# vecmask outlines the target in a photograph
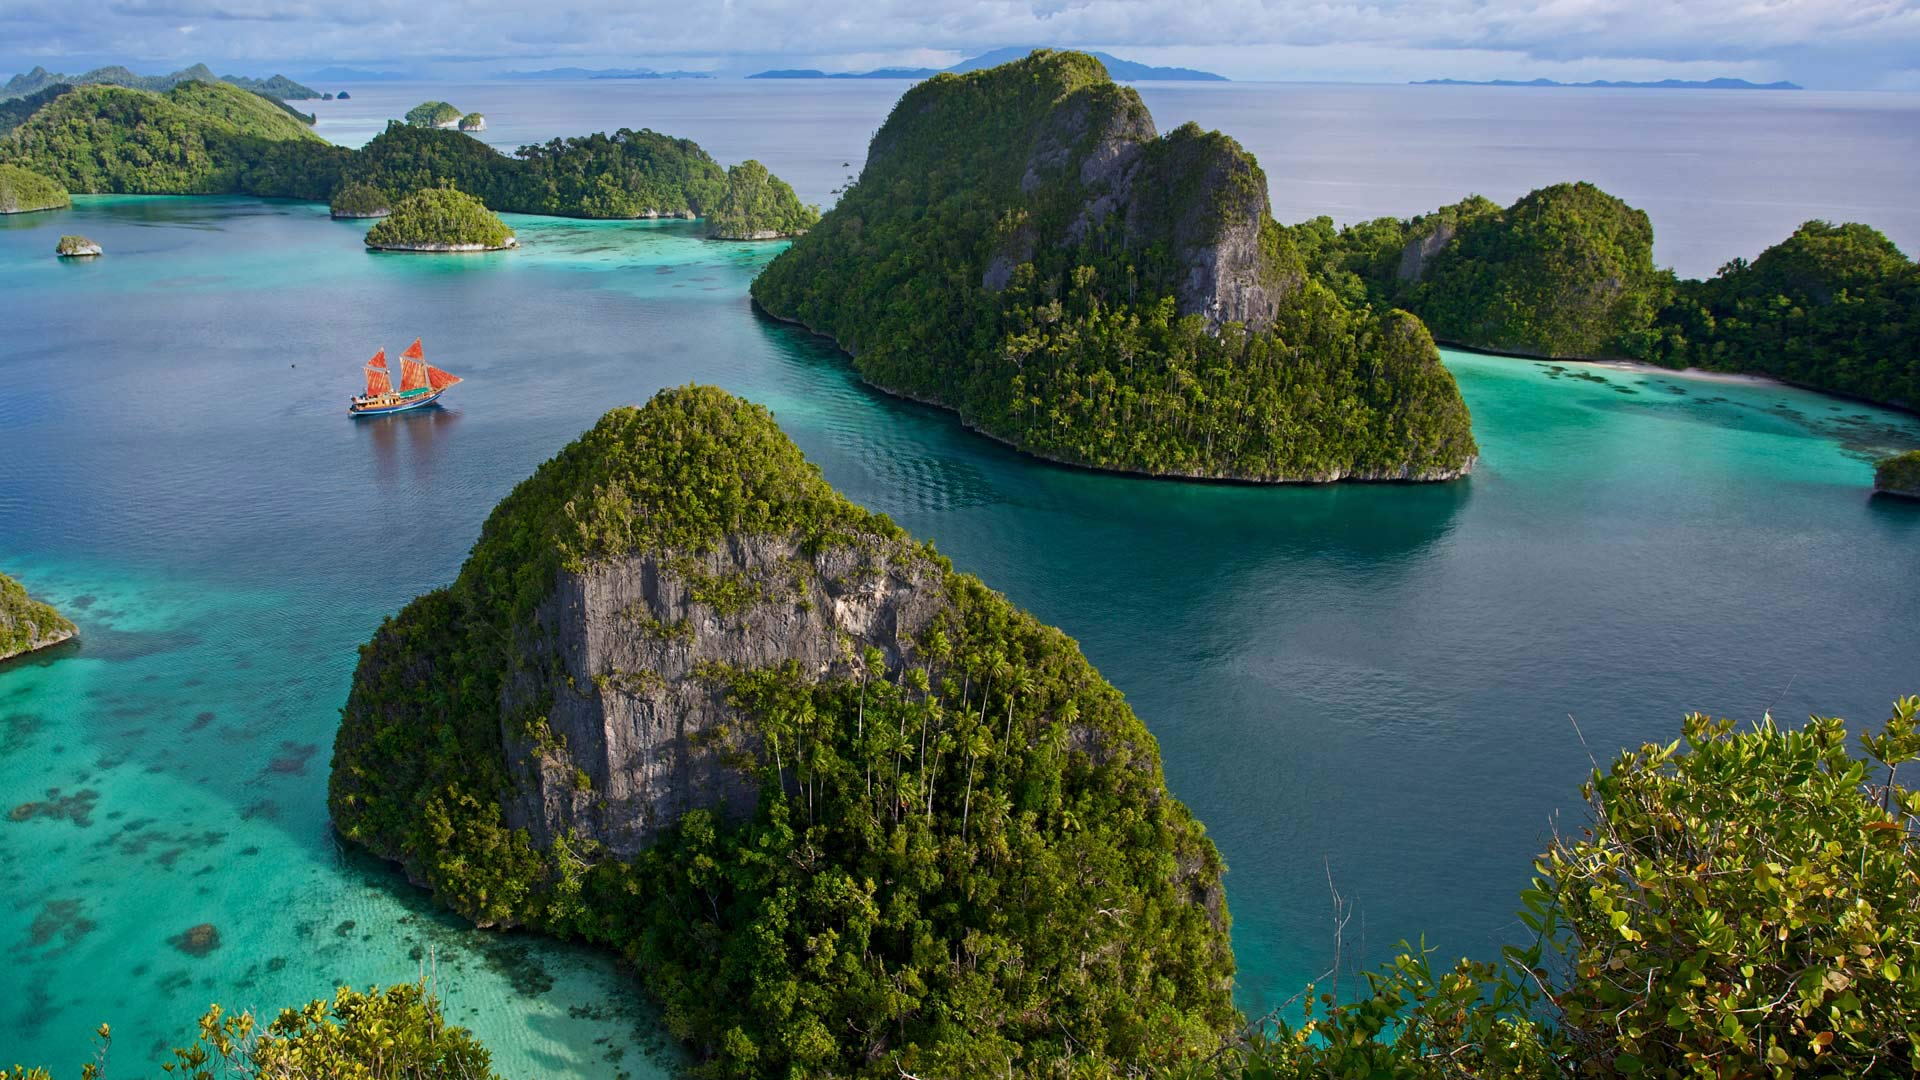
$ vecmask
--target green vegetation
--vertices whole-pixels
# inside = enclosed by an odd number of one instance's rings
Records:
[[[72,204],[67,191],[56,182],[17,165],[0,164],[0,214],[7,214],[65,208]]]
[[[484,130],[486,126],[485,117],[477,112],[471,112],[461,117],[458,123],[458,130],[465,132]]]
[[[1378,219],[1334,233],[1327,218],[1306,224],[1303,241],[1317,272],[1350,298],[1361,292],[1376,305],[1398,305],[1421,316],[1439,340],[1492,350],[1553,357],[1622,357],[1642,354],[1653,317],[1672,292],[1672,275],[1654,269],[1652,227],[1646,215],[1587,183],[1555,185],[1537,190],[1504,209],[1478,196],[1411,220]]]
[[[496,211],[596,218],[692,217],[719,203],[726,191],[726,174],[696,143],[647,131],[628,131],[563,139],[521,148],[514,157],[504,156],[474,138],[457,132],[392,125],[354,156],[347,178],[398,193],[449,183],[478,196]]]
[[[774,176],[757,161],[749,160],[727,169],[727,184],[723,198],[706,214],[708,236],[720,239],[767,239],[801,234],[818,222],[820,215],[817,207],[803,205],[787,183]]]
[[[1920,498],[1920,450],[1913,450],[1877,461],[1875,471],[1875,490]]]
[[[1232,139],[1188,125],[1156,140],[1144,105],[1088,55],[1040,50],[1023,61],[961,76],[940,74],[908,90],[874,139],[862,177],[822,219],[753,282],[753,297],[767,312],[835,338],[867,381],[885,389],[957,410],[968,424],[1015,446],[1055,460],[1152,474],[1274,481],[1453,477],[1469,469],[1477,452],[1465,406],[1423,326],[1403,315],[1356,306],[1312,279],[1293,232],[1271,221],[1260,167]]]
[[[495,509],[454,585],[412,602],[365,647],[336,746],[328,801],[341,834],[407,866],[454,909],[483,924],[522,924],[620,949],[664,1005],[668,1027],[700,1053],[699,1076],[736,1077],[1100,1075],[1198,1060],[1235,1021],[1219,857],[1185,809],[1166,792],[1152,736],[1072,643],[829,487],[762,409],[705,387],[665,391],[642,409],[617,409],[520,485]],[[606,560],[644,554],[694,556],[752,536],[781,538],[810,553],[849,551],[922,579],[938,614],[898,658],[853,649],[824,676],[793,666],[712,669],[697,677],[731,702],[742,726],[739,763],[759,788],[758,805],[744,820],[694,810],[629,862],[574,837],[543,851],[503,820],[501,798],[514,782],[501,731],[544,727],[541,716],[500,713],[509,681],[548,678],[540,610],[564,572],[590,572]],[[605,693],[596,683],[554,693]]]
[[[0,659],[15,655],[66,639],[75,633],[75,626],[49,605],[32,599],[20,583],[0,573]]]
[[[427,188],[402,197],[394,202],[391,214],[374,225],[367,233],[366,245],[375,248],[405,250],[493,250],[512,246],[516,243],[513,232],[478,199],[452,188]]]
[[[1652,231],[1644,214],[1587,184],[1563,184],[1535,191],[1505,210],[1478,196],[1411,220],[1379,219],[1336,231],[1325,217],[1290,230],[1313,274],[1351,304],[1399,305],[1421,316],[1440,340],[1496,351],[1558,357],[1625,357],[1671,366],[1768,375],[1796,384],[1911,408],[1920,404],[1920,270],[1883,235],[1866,225],[1810,222],[1751,262],[1737,258],[1706,281],[1680,280],[1652,266]]]
[[[1810,221],[1750,262],[1735,259],[1710,280],[1683,282],[1671,304],[1661,313],[1656,338],[1644,355],[1655,363],[1770,375],[1792,383],[1920,409],[1920,268],[1883,235],[1869,226]]]
[[[237,194],[328,200],[349,185],[384,192],[389,199],[422,189],[451,185],[474,195],[497,211],[595,218],[697,217],[720,205],[730,192],[727,173],[695,143],[644,130],[591,135],[524,147],[511,158],[458,131],[395,123],[357,152],[321,140],[281,103],[223,85],[189,81],[163,93],[99,86],[52,94],[0,144],[0,159],[58,180],[72,191],[96,193]],[[769,228],[782,229],[805,213],[784,183],[768,175],[764,196],[740,217],[743,228],[758,228],[756,214],[768,214]],[[363,203],[366,192],[356,190],[334,204],[340,210]],[[0,122],[12,115],[0,104]]]
[[[0,158],[54,179],[70,191],[93,193],[204,194],[235,193],[318,199],[333,190],[341,165],[353,152],[325,142],[271,101],[233,86],[187,81],[162,94],[108,86],[85,86],[52,99],[0,142]]]
[[[446,102],[437,100],[425,102],[409,110],[404,117],[406,124],[417,127],[444,128],[457,125],[463,115],[459,109]]]
[[[190,1046],[173,1049],[162,1070],[185,1080],[215,1080],[226,1077],[311,1078],[318,1080],[498,1080],[489,1054],[466,1029],[447,1023],[440,1002],[421,984],[403,984],[363,993],[341,986],[331,1001],[315,1000],[300,1008],[283,1010],[271,1023],[261,1028],[251,1011],[231,1015],[216,1003],[198,1020],[198,1037]],[[82,1065],[81,1080],[106,1078],[112,1031],[105,1023],[97,1029],[97,1060]],[[54,1080],[49,1070],[16,1066],[0,1073],[0,1080]]]
[[[1900,699],[1882,730],[1859,734],[1859,754],[1850,753],[1845,722],[1816,716],[1802,731],[1782,731],[1769,719],[1742,733],[1729,721],[1689,716],[1680,742],[1625,752],[1584,786],[1593,821],[1577,836],[1560,836],[1539,860],[1519,918],[1536,937],[1531,945],[1509,947],[1500,965],[1462,963],[1436,973],[1423,950],[1410,951],[1372,976],[1369,994],[1353,1002],[1311,999],[1298,1026],[1284,1019],[1258,1032],[1235,1060],[1207,1074],[1251,1080],[1334,1077],[1669,1077],[1910,1076],[1920,1069],[1920,885],[1912,843],[1920,818],[1920,793],[1894,783],[1896,768],[1920,757],[1920,696]]]
[[[71,91],[72,87],[64,84],[56,84],[33,94],[23,97],[0,100],[0,137],[7,135],[40,109],[55,99]]]
[[[56,254],[65,257],[88,256],[101,254],[100,246],[85,236],[74,234],[65,234],[60,237],[56,246]]]
[[[394,199],[384,191],[359,181],[346,181],[335,189],[331,201],[331,213],[337,217],[376,217],[389,215]]]

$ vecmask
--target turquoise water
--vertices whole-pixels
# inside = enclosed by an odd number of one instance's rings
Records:
[[[751,314],[745,286],[775,248],[705,243],[692,225],[515,219],[521,251],[459,258],[372,254],[320,208],[249,199],[102,198],[0,224],[0,566],[69,612],[80,641],[0,668],[0,809],[22,808],[0,823],[0,945],[16,992],[0,1000],[0,1059],[74,1067],[99,1021],[113,1023],[117,1061],[153,1059],[209,1001],[272,1010],[331,990],[415,978],[423,969],[512,1077],[658,1075],[674,1063],[629,974],[601,955],[533,937],[465,930],[386,869],[342,851],[327,830],[323,803],[330,744],[359,644],[406,599],[451,578],[495,500],[607,408],[695,379],[762,401],[837,487],[900,522],[1079,641],[1160,738],[1170,784],[1203,818],[1227,858],[1243,1006],[1261,1010],[1325,968],[1331,955],[1327,874],[1359,908],[1345,957],[1375,963],[1403,936],[1485,956],[1513,930],[1514,895],[1556,811],[1578,820],[1575,788],[1589,764],[1568,714],[1597,752],[1672,734],[1682,711],[1879,719],[1893,695],[1920,690],[1920,507],[1869,496],[1872,455],[1920,444],[1914,418],[1788,389],[1449,353],[1485,455],[1470,481],[1445,485],[1264,489],[1129,480],[1040,465],[963,431],[948,416],[869,392],[819,343]],[[445,409],[358,423],[342,414],[365,356],[422,335],[430,360],[466,377]],[[63,264],[50,255],[63,230],[102,241],[105,259]],[[218,928],[220,947],[196,957],[169,941],[202,922]]]

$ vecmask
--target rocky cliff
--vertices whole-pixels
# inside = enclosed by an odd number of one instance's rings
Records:
[[[609,415],[518,487],[493,513],[454,585],[409,604],[364,646],[335,747],[328,806],[341,835],[401,864],[452,908],[485,925],[521,924],[600,941],[632,958],[687,1040],[722,1073],[818,1076],[990,1073],[1062,1059],[1061,1024],[1079,1033],[1071,1052],[1114,1068],[1193,1055],[1235,1021],[1219,855],[1163,783],[1154,738],[1065,636],[1024,614],[893,525],[835,494],[763,410],[708,388],[686,387]],[[805,984],[800,1001],[767,989]]]
[[[0,573],[0,661],[63,642],[75,636],[77,628],[49,605],[32,599],[21,584],[8,576]]]
[[[1350,307],[1311,277],[1290,232],[1272,221],[1265,174],[1233,138],[1188,123],[1162,136],[1135,90],[1114,83],[1091,55],[1038,50],[1024,60],[968,74],[935,76],[907,91],[873,140],[861,175],[836,206],[753,282],[753,297],[765,312],[834,339],[870,383],[906,397],[955,409],[969,426],[1035,455],[1080,465],[1147,475],[1280,482],[1376,477],[1447,480],[1470,469],[1476,453],[1464,404],[1430,341],[1418,356],[1403,351],[1385,313]]]

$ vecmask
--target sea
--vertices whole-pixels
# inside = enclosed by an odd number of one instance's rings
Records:
[[[321,205],[241,198],[92,196],[67,211],[0,218],[0,567],[76,620],[78,641],[2,665],[0,679],[0,1061],[75,1071],[110,1023],[112,1063],[142,1072],[185,1043],[210,1002],[269,1014],[347,986],[427,979],[511,1079],[667,1076],[684,1062],[629,970],[601,951],[530,934],[473,930],[330,832],[324,805],[331,744],[360,644],[409,598],[451,581],[494,502],[608,409],[695,380],[762,402],[837,488],[936,543],[954,562],[1073,637],[1157,735],[1169,783],[1224,853],[1242,1009],[1257,1016],[1337,969],[1343,989],[1401,945],[1487,959],[1524,933],[1514,915],[1534,852],[1586,821],[1580,783],[1620,748],[1673,740],[1687,711],[1795,723],[1814,713],[1876,724],[1920,678],[1920,505],[1870,494],[1873,458],[1920,445],[1920,417],[1766,382],[1444,352],[1473,414],[1480,467],[1455,484],[1255,488],[1108,476],[1036,462],[963,430],[950,415],[874,392],[829,345],[751,312],[746,287],[781,246],[705,242],[695,224],[511,217],[520,250],[458,259],[364,251],[364,222],[333,222]],[[1142,84],[1161,131],[1189,120],[1230,132],[1261,159],[1279,219],[1417,214],[1475,191],[1505,202],[1542,183],[1585,178],[1649,211],[1661,262],[1691,276],[1756,253],[1808,218],[1867,221],[1916,250],[1920,96],[1867,94],[1228,84]],[[612,81],[348,85],[350,100],[308,103],[324,136],[355,145],[427,97],[487,114],[486,140],[502,147],[626,125],[694,138],[727,164],[756,157],[824,207],[852,174],[903,82]],[[364,422],[343,413],[365,357],[420,338],[431,361],[465,377],[440,409]],[[77,231],[104,244],[98,260],[56,261],[56,238]]]

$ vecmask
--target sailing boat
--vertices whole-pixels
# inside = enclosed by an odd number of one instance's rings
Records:
[[[365,364],[366,394],[351,399],[349,410],[351,415],[384,415],[423,407],[434,403],[451,386],[464,380],[424,362],[421,340],[417,339],[402,355],[402,380],[398,390],[393,390],[384,346]]]

